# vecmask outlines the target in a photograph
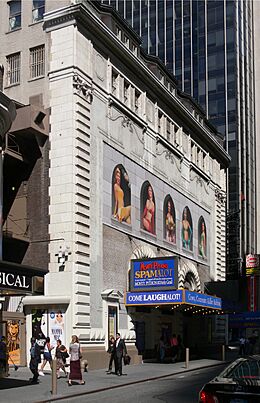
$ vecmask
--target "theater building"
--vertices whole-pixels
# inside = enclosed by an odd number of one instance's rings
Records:
[[[45,276],[44,295],[26,296],[23,300],[23,308],[26,315],[27,343],[31,335],[49,335],[53,341],[59,337],[68,346],[72,334],[77,334],[92,369],[107,366],[106,350],[109,336],[119,330],[125,340],[133,362],[138,362],[141,357],[152,357],[160,337],[168,338],[172,333],[181,335],[186,346],[194,347],[221,342],[224,336],[221,313],[221,300],[216,296],[208,296],[205,282],[225,280],[225,261],[226,171],[230,159],[219,142],[218,135],[206,119],[204,113],[190,97],[178,90],[176,80],[156,58],[145,55],[140,46],[140,39],[120,17],[108,7],[89,3],[69,5],[55,10],[52,1],[52,10],[45,12],[43,26],[45,41],[48,45],[47,60],[48,78],[45,82],[45,95],[50,109],[48,198],[48,272]]]

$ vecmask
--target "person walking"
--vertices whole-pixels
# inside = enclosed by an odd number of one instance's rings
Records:
[[[52,358],[51,351],[54,347],[50,344],[50,339],[51,338],[47,337],[45,342],[44,349],[44,354],[43,352],[44,357],[43,362],[40,369],[39,374],[39,375],[44,376],[43,370],[48,361],[52,369]]]
[[[114,336],[110,336],[109,341],[109,346],[107,351],[110,355],[109,365],[108,369],[107,374],[111,374],[112,373],[112,369],[113,361],[116,369],[116,357],[115,344],[115,340]]]
[[[65,368],[64,357],[67,352],[67,350],[65,346],[61,344],[61,340],[58,339],[57,342],[57,346],[55,352],[55,356],[57,360],[57,377],[59,380],[60,376],[59,374],[60,370],[61,368],[65,374],[66,378],[67,377],[67,373]],[[68,354],[67,355],[68,357]]]
[[[239,354],[240,356],[244,356],[245,354],[246,340],[244,336],[241,336],[240,340],[239,338]]]
[[[125,343],[123,339],[121,339],[120,333],[117,333],[116,335],[116,339],[114,343],[115,354],[116,360],[115,359],[116,367],[116,373],[118,376],[122,376],[122,363],[123,355],[124,357],[127,353],[126,347]]]
[[[176,335],[177,334],[173,334],[170,340],[170,344],[172,356],[172,362],[176,362],[177,358],[178,350],[178,341]]]
[[[31,371],[33,375],[33,378],[31,379],[31,383],[38,383],[39,372],[38,371],[38,365],[41,361],[41,351],[40,347],[37,343],[35,338],[33,336],[31,339],[30,357],[30,361],[29,366]]]
[[[7,365],[8,367],[8,354],[6,340],[4,336],[1,337],[0,346],[0,375],[2,376],[6,376],[8,372]]]
[[[69,376],[68,385],[71,386],[72,384],[72,380],[78,380],[82,386],[85,382],[82,378],[82,376],[80,360],[82,357],[82,352],[77,335],[73,335],[71,341],[69,348],[70,358],[70,372]]]

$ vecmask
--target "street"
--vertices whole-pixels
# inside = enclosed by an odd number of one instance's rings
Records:
[[[96,403],[103,401],[107,403],[161,403],[163,402],[168,403],[172,402],[177,403],[194,403],[198,402],[198,394],[203,384],[207,382],[215,376],[219,374],[225,366],[225,365],[212,368],[208,368],[181,374],[177,374],[173,376],[161,379],[123,387],[93,394],[69,399],[62,402],[73,403],[81,403],[85,402]]]

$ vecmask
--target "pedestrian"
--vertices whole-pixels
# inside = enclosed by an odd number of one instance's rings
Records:
[[[4,336],[1,337],[0,346],[0,375],[2,376],[6,376],[8,372],[8,367],[7,369],[8,363],[8,353],[7,349],[6,340]]]
[[[245,354],[246,340],[244,336],[242,336],[239,340],[239,354],[240,356],[244,356]]]
[[[175,362],[177,360],[178,348],[178,340],[176,336],[176,334],[173,334],[170,340],[170,344],[172,357],[172,362]]]
[[[55,352],[55,356],[57,360],[57,378],[61,378],[60,377],[59,373],[61,368],[65,374],[66,378],[67,377],[67,373],[65,368],[66,358],[64,364],[64,358],[66,354],[68,355],[67,350],[65,346],[61,344],[61,340],[57,339],[57,344]]]
[[[109,341],[109,346],[107,351],[110,355],[109,364],[107,374],[111,374],[112,373],[112,369],[113,361],[116,369],[116,359],[115,342],[115,338],[114,336],[110,336]]]
[[[183,338],[179,335],[177,336],[178,346],[177,361],[181,361],[181,360],[183,356],[184,349],[184,345],[182,339]]]
[[[164,362],[165,354],[166,347],[165,345],[163,336],[161,336],[159,342],[158,348],[159,352],[159,360],[161,363]]]
[[[116,365],[115,367],[116,373],[118,376],[122,376],[122,363],[123,355],[124,357],[127,353],[126,347],[125,343],[123,339],[121,339],[120,333],[116,333],[116,339],[114,343],[115,357],[116,358],[115,361]]]
[[[85,384],[85,382],[82,378],[82,376],[80,360],[82,357],[82,352],[77,335],[73,335],[71,341],[69,348],[70,358],[70,372],[69,376],[68,385],[71,386],[72,384],[71,380],[79,380],[81,385]]]
[[[44,376],[43,370],[48,361],[52,369],[52,356],[51,352],[54,347],[50,344],[50,339],[51,338],[47,337],[44,345],[43,360],[43,362],[40,369],[39,374],[39,375]]]
[[[30,361],[29,366],[31,371],[33,375],[33,378],[31,379],[31,383],[38,383],[39,372],[38,371],[38,365],[41,361],[41,352],[40,347],[37,343],[35,338],[33,336],[31,339],[30,357]]]

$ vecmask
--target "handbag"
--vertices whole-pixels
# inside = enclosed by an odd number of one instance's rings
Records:
[[[124,365],[129,365],[131,360],[131,357],[127,354],[123,357],[124,363]]]

